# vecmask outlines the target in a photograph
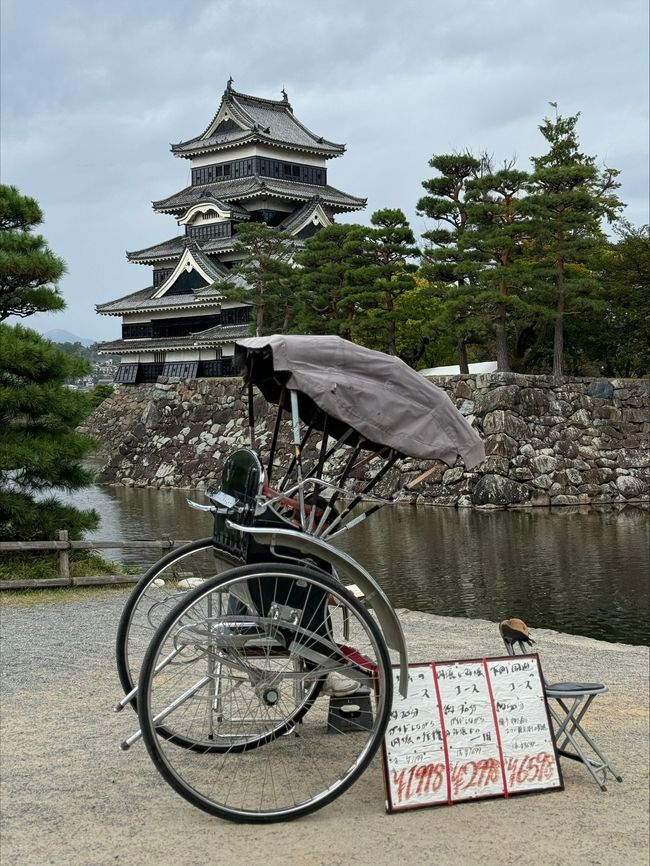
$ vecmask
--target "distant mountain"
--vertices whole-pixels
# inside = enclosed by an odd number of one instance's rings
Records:
[[[94,344],[97,341],[80,337],[68,331],[60,329],[52,329],[42,334],[44,337],[56,343],[81,343],[84,347],[88,347]]]

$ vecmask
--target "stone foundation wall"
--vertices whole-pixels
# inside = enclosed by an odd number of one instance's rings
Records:
[[[485,440],[487,459],[472,471],[466,471],[460,461],[453,467],[439,467],[415,493],[403,495],[410,501],[450,506],[526,506],[649,501],[650,497],[649,407],[648,382],[637,380],[569,379],[558,382],[549,377],[495,373],[487,375],[446,377],[435,379]],[[122,386],[98,408],[81,430],[100,438],[108,458],[98,479],[100,483],[163,487],[204,488],[218,482],[222,461],[234,448],[248,444],[247,407],[239,379],[168,381],[160,379],[156,385]],[[256,446],[263,456],[270,443],[275,414],[260,397],[256,397]],[[408,459],[386,479],[385,488],[414,476],[431,465]],[[277,463],[287,465],[289,443],[283,439]]]

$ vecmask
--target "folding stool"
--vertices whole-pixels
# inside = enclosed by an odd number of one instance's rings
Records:
[[[592,703],[597,696],[608,693],[609,689],[606,685],[598,683],[564,682],[549,684],[544,680],[544,688],[550,714],[553,721],[555,743],[560,756],[583,763],[603,792],[606,791],[606,773],[609,772],[619,783],[623,779],[585,729],[583,721]],[[516,656],[517,650],[523,655],[529,653],[523,643],[533,643],[526,626],[521,620],[506,620],[498,626],[509,656]]]

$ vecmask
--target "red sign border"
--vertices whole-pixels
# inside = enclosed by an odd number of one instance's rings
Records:
[[[382,741],[382,775],[384,787],[386,812],[392,814],[410,811],[417,809],[459,805],[463,803],[492,799],[508,799],[514,796],[526,796],[564,790],[564,782],[546,694],[544,690],[544,679],[538,652],[515,657],[518,660],[533,659],[536,663],[542,688],[547,722],[550,734],[559,781],[558,785],[526,791],[509,791],[504,779],[504,793],[489,794],[452,800],[448,782],[447,799],[429,803],[421,803],[402,806],[397,806],[392,803],[389,776],[388,759],[385,735]],[[407,669],[432,668],[439,706],[440,696],[436,675],[436,668],[444,665],[480,663],[486,665],[494,661],[512,661],[513,656],[497,656],[443,660],[438,662],[418,662],[409,664]],[[447,778],[449,781],[449,763],[446,739],[443,730],[443,742],[447,772]],[[499,755],[503,765],[503,758],[498,726],[495,725],[499,744]],[[495,713],[494,701],[490,685],[490,699]],[[399,665],[392,665],[392,670],[399,670]]]

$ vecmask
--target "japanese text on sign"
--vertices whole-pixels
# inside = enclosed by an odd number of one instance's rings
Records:
[[[447,662],[416,665],[409,668],[409,687],[406,699],[399,694],[399,670],[394,668],[395,697],[386,732],[384,750],[388,811],[495,796],[503,796],[537,790],[561,789],[562,783],[550,727],[538,658],[534,656]]]

